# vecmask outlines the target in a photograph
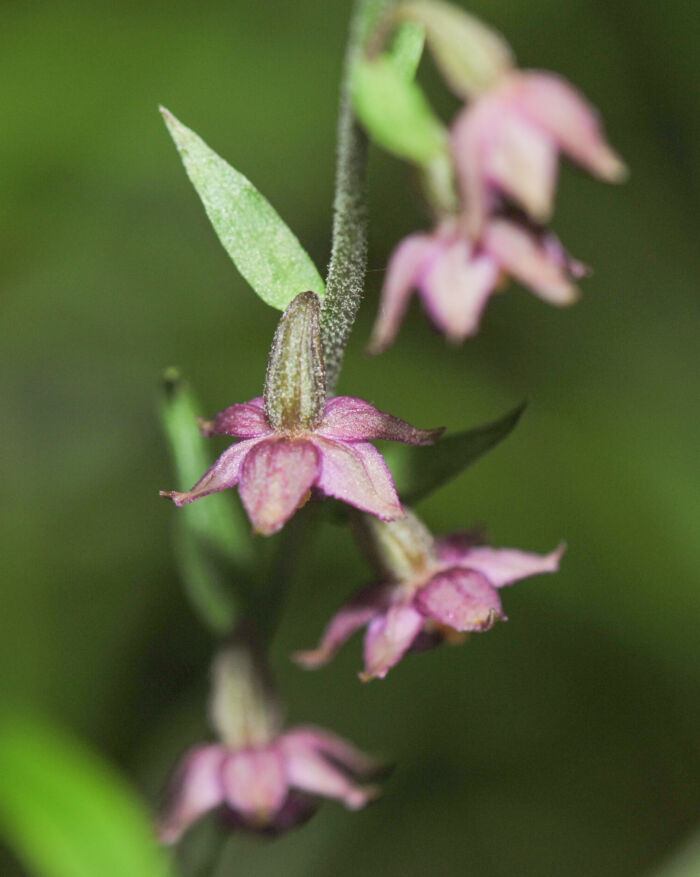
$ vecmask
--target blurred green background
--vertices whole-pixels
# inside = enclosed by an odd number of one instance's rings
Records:
[[[560,312],[515,288],[491,303],[480,336],[459,349],[449,349],[414,306],[397,345],[378,361],[363,357],[386,256],[399,237],[426,222],[404,165],[374,154],[371,169],[371,253],[367,299],[351,343],[340,388],[418,424],[458,429],[492,418],[527,396],[531,407],[509,441],[419,508],[437,532],[485,522],[493,543],[546,551],[564,537],[570,546],[559,575],[525,582],[504,594],[509,622],[455,650],[446,648],[404,661],[384,682],[361,686],[357,642],[318,674],[305,674],[287,661],[290,650],[313,644],[328,614],[368,574],[345,531],[327,528],[298,571],[275,650],[275,665],[289,702],[290,720],[325,724],[398,764],[378,805],[356,815],[328,803],[306,827],[271,844],[239,835],[229,841],[218,875],[313,877],[438,875],[604,877],[649,874],[693,831],[700,795],[697,393],[699,117],[697,113],[699,10],[685,0],[639,3],[634,0],[477,0],[469,7],[506,32],[522,65],[557,70],[580,86],[603,111],[610,136],[633,170],[626,187],[605,187],[565,168],[554,225],[574,254],[596,268],[579,306]],[[174,485],[154,413],[155,386],[164,366],[179,365],[199,392],[204,415],[260,393],[267,347],[278,316],[251,294],[216,241],[155,108],[161,101],[260,187],[324,268],[328,254],[337,89],[349,3],[324,0],[148,3],[80,2],[2,4],[0,86],[3,110],[0,162],[3,450],[1,681],[5,699],[47,713],[91,741],[122,767],[153,801],[176,755],[200,735],[210,641],[181,595],[170,547],[174,509],[156,495]],[[426,80],[445,114],[455,110],[428,67]],[[8,855],[0,864],[2,874],[21,874]]]

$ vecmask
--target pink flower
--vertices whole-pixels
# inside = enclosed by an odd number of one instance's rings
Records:
[[[293,658],[305,668],[315,668],[327,663],[355,630],[366,625],[363,679],[383,678],[409,649],[420,649],[443,640],[461,641],[460,635],[489,630],[498,620],[505,620],[498,591],[502,587],[536,574],[557,571],[564,546],[544,556],[513,549],[496,549],[476,544],[472,536],[461,533],[435,542],[419,521],[411,514],[404,520],[375,527],[383,544],[379,551],[391,559],[384,571],[394,570],[389,579],[360,591],[332,617],[316,650],[297,653]]]
[[[381,768],[381,764],[331,732],[313,726],[300,726],[283,731],[281,706],[272,687],[258,644],[250,636],[250,631],[241,630],[218,651],[212,665],[209,720],[218,742],[197,745],[183,756],[172,775],[158,819],[158,834],[163,843],[175,843],[192,824],[211,811],[216,811],[230,825],[256,831],[275,833],[291,828],[312,815],[320,797],[337,799],[350,809],[359,809],[378,794],[377,787],[357,784],[354,778],[368,778]]]
[[[325,378],[318,325],[318,299],[313,292],[299,294],[286,309],[277,330],[268,365],[264,396],[230,406],[201,427],[204,435],[228,435],[242,440],[228,448],[188,492],[162,492],[180,506],[222,489],[238,486],[240,498],[256,531],[268,535],[277,532],[309,496],[312,489],[341,500],[388,521],[403,514],[390,473],[380,454],[368,440],[381,439],[420,445],[433,443],[443,430],[419,430],[360,399],[339,396],[326,401]]]
[[[586,273],[585,267],[569,257],[555,236],[524,221],[503,216],[497,216],[488,220],[477,243],[473,243],[457,218],[444,219],[432,233],[416,233],[404,239],[392,254],[381,294],[380,309],[369,345],[370,353],[380,353],[393,342],[406,309],[412,289],[416,289],[432,322],[453,341],[461,341],[477,332],[485,306],[505,275],[511,276],[549,303],[561,306],[573,303],[578,298],[578,291],[572,280]]]
[[[158,824],[158,835],[163,843],[174,844],[192,824],[211,811],[218,811],[230,825],[256,831],[281,832],[298,825],[314,812],[319,797],[337,799],[352,811],[361,808],[378,795],[377,787],[357,784],[350,776],[366,777],[376,772],[380,764],[339,737],[323,729],[309,726],[292,728],[266,743],[235,748],[216,743],[197,746],[185,754],[172,776]]]
[[[560,150],[600,179],[611,182],[620,181],[626,172],[623,162],[606,141],[597,113],[581,94],[563,79],[553,74],[534,71],[513,71],[502,76],[494,87],[465,108],[454,122],[451,138],[453,156],[461,190],[467,207],[470,233],[478,236],[499,192],[519,204],[537,221],[546,221],[551,213],[557,174],[557,158]]]

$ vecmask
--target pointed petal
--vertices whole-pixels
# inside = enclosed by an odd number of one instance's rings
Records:
[[[261,437],[270,434],[271,429],[265,417],[263,400],[261,396],[247,402],[234,404],[215,415],[214,419],[210,421],[200,421],[200,432],[206,437],[217,435],[228,435],[244,439]]]
[[[334,615],[326,627],[316,649],[296,652],[292,657],[295,662],[308,669],[315,669],[327,663],[345,642],[356,630],[365,625],[387,606],[387,590],[381,586],[373,585],[361,590]]]
[[[524,113],[545,130],[570,157],[595,175],[607,181],[616,182],[623,180],[626,175],[625,164],[608,143],[604,135],[598,112],[577,89],[560,77],[553,74],[533,71],[521,74],[517,99]]]
[[[387,673],[404,655],[420,632],[424,622],[423,616],[412,605],[398,605],[392,607],[385,613],[374,618],[368,628],[365,640],[364,656],[365,670],[362,679],[384,678]]]
[[[379,312],[376,319],[367,351],[373,355],[383,352],[393,341],[406,308],[409,296],[426,266],[440,249],[440,243],[431,235],[421,233],[412,235],[403,240],[394,251],[390,259],[381,293]]]
[[[465,238],[453,243],[425,276],[421,284],[421,299],[433,323],[454,341],[461,341],[477,332],[485,305],[497,284],[499,276],[499,267],[495,260],[485,253],[476,254]]]
[[[186,754],[176,769],[168,785],[164,806],[158,818],[157,834],[162,843],[171,844],[177,842],[186,829],[207,812],[223,803],[224,799],[221,771],[226,754],[226,748],[216,745],[195,748]]]
[[[246,749],[235,752],[226,759],[223,768],[223,778],[226,800],[232,808],[254,824],[263,825],[271,821],[284,802],[288,788],[285,773],[284,759],[280,751],[275,745],[260,749]]]
[[[498,593],[485,577],[474,570],[455,567],[439,573],[432,578],[429,583],[418,591],[415,598],[415,605],[424,615],[442,624],[461,632],[470,631],[484,631],[490,629],[496,621],[502,618],[502,609]]]
[[[545,240],[544,244],[532,232],[513,222],[503,219],[497,219],[490,222],[485,229],[483,240],[484,247],[503,268],[517,280],[528,287],[540,297],[549,303],[560,306],[572,304],[578,297],[578,290],[569,277],[565,267]]]
[[[434,443],[444,429],[425,430],[419,429],[398,418],[380,411],[364,400],[351,397],[335,397],[327,403],[323,420],[317,430],[319,434],[331,439],[346,441],[362,441],[379,439],[402,442],[415,445],[425,445]]]
[[[242,502],[256,531],[265,535],[270,535],[278,531],[294,513],[301,504],[319,473],[319,455],[312,442],[302,439],[279,438],[275,439],[263,439],[246,458],[241,471],[239,491]]]
[[[526,212],[536,220],[542,222],[549,218],[552,211],[557,174],[557,145],[547,132],[531,122],[504,101],[496,135],[492,144],[485,148],[484,159],[484,172],[487,179],[524,208]]]
[[[290,785],[309,793],[339,800],[352,810],[360,809],[377,796],[378,790],[372,786],[359,786],[351,781],[346,775],[310,747],[293,745],[285,746],[283,737],[281,742],[284,749],[287,780]]]
[[[250,451],[264,439],[247,439],[229,447],[205,473],[199,481],[187,492],[167,491],[160,491],[161,495],[171,498],[176,505],[180,507],[184,504],[221,490],[235,486],[239,480],[243,464]]]
[[[473,547],[468,550],[462,562],[464,566],[474,570],[485,576],[494,587],[499,588],[530,576],[558,571],[560,561],[566,547],[562,542],[552,553],[544,555],[526,552],[515,549],[496,549],[485,546]]]
[[[489,146],[498,132],[500,115],[498,105],[488,95],[469,104],[456,118],[451,130],[451,150],[457,179],[465,207],[468,230],[475,240],[480,234],[486,217],[489,212],[493,198],[485,172],[485,161]]]
[[[285,733],[281,741],[286,751],[302,749],[314,751],[338,764],[356,776],[369,776],[375,773],[383,767],[382,761],[368,755],[343,738],[321,727],[309,725],[296,727]]]
[[[348,443],[335,441],[315,435],[312,440],[321,454],[320,474],[315,484],[327,495],[332,496],[384,520],[393,520],[402,516],[403,512],[389,471],[380,453],[371,444],[362,442]]]

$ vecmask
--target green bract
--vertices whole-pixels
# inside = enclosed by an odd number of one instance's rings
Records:
[[[362,59],[355,67],[351,83],[353,104],[356,115],[374,142],[383,148],[402,158],[424,166],[446,149],[447,133],[442,123],[433,112],[422,91],[415,81],[406,78],[403,67],[390,56],[384,55],[374,60]]]
[[[395,486],[403,504],[412,505],[446,483],[509,435],[518,422],[526,406],[523,403],[496,421],[440,439],[434,445],[426,447],[402,446],[393,446],[385,452],[384,456],[392,472]]]
[[[200,197],[210,220],[221,242],[240,272],[264,302],[282,311],[299,292],[311,290],[321,297],[325,292],[324,283],[311,259],[293,233],[262,194],[247,179],[213,151],[195,134],[165,109],[161,108],[164,119],[179,151],[189,177]]]
[[[80,743],[44,724],[14,716],[3,716],[0,721],[0,827],[5,840],[32,875],[44,877],[163,877],[170,872],[167,859],[157,845],[148,814],[136,795],[113,769]]]
[[[421,59],[425,42],[425,31],[422,25],[414,22],[407,22],[397,30],[393,40],[389,56],[400,75],[408,81],[413,79]]]

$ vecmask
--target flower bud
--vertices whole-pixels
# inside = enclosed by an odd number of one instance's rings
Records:
[[[264,393],[265,414],[270,425],[276,432],[291,432],[311,430],[319,424],[323,415],[326,398],[325,372],[319,326],[319,302],[315,293],[307,291],[296,296],[289,305],[280,320],[275,334],[268,361]]]
[[[490,88],[513,63],[512,51],[503,37],[476,18],[458,7],[441,0],[408,0],[399,5],[395,14],[396,18],[419,22],[425,28],[427,44],[436,64],[450,88],[461,98],[470,98]]]
[[[373,516],[363,515],[359,527],[359,540],[369,560],[380,575],[398,583],[412,581],[430,568],[436,561],[433,537],[429,530],[412,512],[405,508],[406,516],[388,523]]]

